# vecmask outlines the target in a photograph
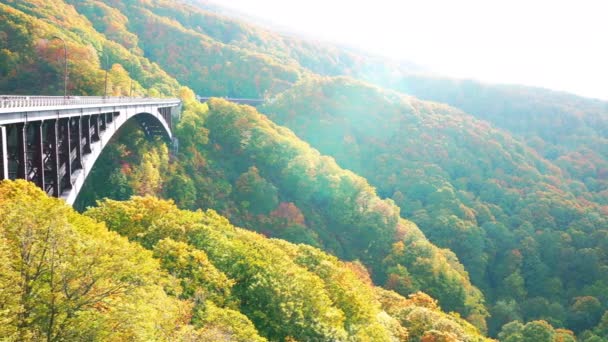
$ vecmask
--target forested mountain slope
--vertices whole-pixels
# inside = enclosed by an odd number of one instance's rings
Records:
[[[0,93],[62,94],[63,46],[53,35],[65,37],[69,58],[70,95],[103,95],[104,70],[109,63],[109,95],[136,95],[178,95],[189,102],[177,131],[181,149],[173,157],[162,141],[149,141],[133,126],[127,125],[97,164],[80,199],[81,209],[105,196],[125,200],[135,193],[173,197],[181,208],[213,208],[237,224],[270,236],[320,247],[348,260],[358,259],[367,267],[376,283],[407,295],[422,290],[437,298],[442,309],[457,311],[482,329],[487,315],[482,294],[469,282],[469,277],[483,290],[491,309],[490,331],[495,334],[504,323],[520,319],[505,326],[500,336],[519,341],[541,331],[556,339],[569,340],[564,333],[532,320],[541,319],[577,330],[582,341],[606,336],[606,286],[606,181],[606,103],[527,87],[498,86],[413,75],[411,67],[337,47],[285,36],[202,9],[197,1],[115,0],[12,0],[0,4]],[[320,154],[285,128],[277,125],[252,109],[212,100],[208,108],[192,103],[193,94],[180,83],[203,95],[268,98],[262,112],[291,127],[298,136],[320,150]],[[426,102],[346,78],[324,79],[316,74],[348,76],[453,106]],[[434,242],[455,251],[459,257],[430,243],[414,224],[402,217],[414,219]],[[415,341],[425,333],[403,323]],[[330,331],[339,335],[350,325],[332,324]],[[379,193],[366,181],[343,167],[364,175]],[[387,293],[382,298],[403,303]],[[438,315],[428,319],[436,324]]]
[[[93,192],[96,197],[110,196],[127,199],[131,194],[158,194],[175,199],[178,205],[191,208],[214,208],[237,224],[259,231],[267,235],[321,247],[346,260],[360,260],[370,271],[375,282],[405,294],[423,290],[438,299],[442,309],[459,312],[483,328],[486,314],[482,295],[470,282],[467,274],[451,251],[436,249],[413,224],[401,218],[398,209],[392,201],[382,201],[364,179],[340,168],[331,158],[321,155],[286,129],[276,125],[250,107],[233,105],[224,101],[212,100],[206,105],[194,103],[192,94],[175,133],[180,141],[180,151],[173,161],[169,161],[166,148],[129,134],[129,139],[121,138],[102,155],[103,174],[119,175],[110,178],[111,186],[101,186],[109,181],[101,177],[90,177],[79,203],[82,207]],[[133,154],[124,151],[140,151]]]
[[[211,22],[201,21],[205,17],[199,9],[171,1],[151,1],[147,2],[133,1],[79,1],[67,1],[91,21],[95,28],[126,47],[137,46],[147,58],[159,64],[179,81],[195,90],[198,94],[209,96],[262,97],[266,94],[284,90],[300,78],[302,73],[307,73],[295,61],[248,49],[244,46],[227,44],[206,34],[217,32],[221,27],[221,22]],[[220,31],[232,34],[229,27]],[[118,19],[124,16],[129,17],[128,21]]]
[[[510,134],[448,106],[422,101],[346,78],[319,78],[305,81],[274,99],[260,109],[276,122],[290,127],[301,137],[323,152],[336,157],[339,163],[367,178],[383,196],[391,197],[401,208],[404,215],[416,222],[433,242],[454,251],[466,267],[475,285],[479,286],[494,305],[492,328],[497,329],[508,320],[519,317],[526,320],[543,318],[558,326],[565,326],[580,331],[592,327],[606,309],[607,278],[603,275],[608,263],[604,249],[608,240],[607,224],[601,203],[593,202],[594,198],[580,182],[563,173],[561,169]],[[593,320],[584,323],[577,318],[577,303],[581,300],[592,300],[599,305]]]
[[[180,211],[170,202],[148,197],[135,197],[127,202],[105,201],[82,216],[58,200],[48,197],[31,183],[4,181],[0,185],[0,313],[0,339],[25,341],[50,340],[125,341],[234,341],[299,340],[407,341],[434,338],[447,338],[471,341],[484,341],[473,326],[458,317],[441,312],[433,299],[419,292],[407,298],[373,286],[364,268],[356,264],[343,262],[312,247],[268,239],[258,234],[234,227],[213,211],[199,212]]]
[[[606,174],[608,167],[608,102],[584,98],[570,94],[530,87],[503,85],[493,85],[467,80],[456,80],[437,77],[427,77],[412,75],[404,75],[394,79],[385,78],[369,79],[375,83],[425,99],[449,104],[488,122],[497,127],[507,130],[512,134],[523,139],[525,143],[546,158],[553,161],[570,177],[583,183],[596,201],[606,205],[608,200],[607,192],[608,186]]]
[[[68,0],[79,12],[90,20],[96,29],[111,39],[128,48],[136,46],[142,49],[146,57],[162,66],[182,83],[192,88],[196,93],[207,96],[246,97],[268,97],[287,88],[303,77],[315,73],[326,75],[357,75],[361,74],[384,75],[402,74],[404,70],[420,70],[411,64],[394,62],[326,44],[321,44],[283,35],[206,10],[210,6],[205,6],[194,1],[190,4],[163,0],[144,1],[86,0]],[[125,15],[131,20],[124,20]]]
[[[0,339],[9,341],[73,340],[170,340],[178,337],[180,325],[186,328],[191,304],[168,294],[179,289],[174,279],[161,269],[151,253],[115,233],[110,232],[101,224],[78,214],[60,200],[48,197],[31,183],[23,181],[1,181],[0,186]]]
[[[393,288],[407,294],[423,289],[439,297],[443,308],[457,310],[483,328],[485,313],[482,296],[468,281],[468,276],[451,252],[439,250],[428,242],[415,226],[399,217],[398,209],[390,203],[379,200],[364,180],[341,170],[328,158],[323,158],[292,135],[281,138],[294,144],[292,153],[282,158],[289,158],[301,153],[303,161],[307,162],[305,154],[312,154],[311,161],[330,171],[322,171],[323,177],[344,177],[343,191],[346,196],[358,196],[358,205],[370,206],[360,213],[353,203],[342,203],[335,190],[323,188],[330,183],[317,184],[305,178],[299,182],[322,191],[320,203],[308,202],[306,196],[299,202],[311,218],[304,216],[293,202],[274,202],[271,193],[260,192],[265,197],[259,198],[260,188],[247,189],[248,183],[262,180],[262,184],[274,188],[273,184],[265,184],[254,164],[243,170],[229,136],[223,137],[222,126],[207,129],[205,119],[208,113],[193,103],[184,114],[181,163],[168,163],[168,149],[160,142],[149,142],[126,125],[124,141],[131,145],[126,150],[120,143],[107,149],[110,162],[100,162],[89,179],[105,183],[90,189],[107,189],[113,197],[125,198],[134,193],[150,194],[159,193],[176,198],[181,205],[192,207],[213,207],[223,211],[238,223],[275,235],[324,247],[348,259],[360,258],[373,272],[374,278],[381,283],[391,282]],[[49,39],[55,35],[64,36],[68,45],[70,77],[69,92],[77,95],[100,94],[103,76],[102,65],[107,56],[115,64],[110,74],[110,92],[115,95],[127,94],[131,82],[127,70],[133,73],[136,94],[177,94],[177,82],[144,57],[133,57],[143,52],[128,41],[140,44],[136,35],[111,28],[107,37],[117,40],[123,39],[120,45],[97,32],[86,18],[61,1],[43,3],[19,1],[12,7],[4,7],[5,29],[22,34],[24,45],[15,44],[14,35],[6,35],[3,53],[15,62],[4,72],[6,92],[57,93],[61,88],[53,78],[61,74],[62,59],[60,42]],[[206,156],[221,147],[220,143],[207,144],[207,132],[211,138],[217,137],[226,138],[226,150],[235,153],[230,162],[217,152],[210,161],[221,165],[207,165]],[[100,3],[92,10],[105,9],[103,16],[106,26],[126,24],[125,16]],[[41,82],[14,82],[25,80],[18,70],[47,71],[48,77]],[[322,207],[328,199],[344,212],[342,217],[334,217]],[[242,108],[218,105],[223,114],[243,114]],[[260,162],[264,173],[281,172],[274,165]],[[345,234],[336,227],[347,227],[361,232],[361,236]],[[268,140],[272,141],[280,128],[272,126]],[[49,55],[40,57],[36,52],[48,47]],[[199,171],[206,168],[215,173],[201,175]],[[92,198],[91,192],[83,191],[83,198]],[[180,35],[184,31],[177,27],[173,34]],[[117,164],[121,165],[117,173],[111,168]],[[264,121],[257,113],[254,121]],[[265,153],[253,157],[263,160]],[[233,194],[229,190],[233,187],[239,190]],[[227,81],[241,82],[226,76]],[[294,170],[292,177],[300,177]],[[383,259],[388,253],[393,257]],[[223,118],[220,114],[211,118]]]
[[[608,158],[608,103],[543,89],[519,86],[491,85],[469,80],[456,80],[422,74],[420,69],[407,63],[396,63],[343,48],[312,42],[279,34],[205,10],[194,1],[192,5],[157,0],[148,2],[88,1],[72,1],[73,5],[92,21],[96,28],[127,47],[137,44],[143,49],[145,56],[161,65],[179,80],[192,88],[198,93],[208,95],[247,97],[269,97],[289,87],[302,78],[315,73],[323,75],[346,75],[425,99],[449,104],[508,131],[545,158],[553,161],[568,176],[581,182],[595,201],[606,205]],[[113,19],[123,13],[134,19],[129,21]]]
[[[393,340],[418,340],[426,335],[434,336],[433,329],[438,330],[438,335],[464,340],[477,341],[483,340],[472,326],[456,316],[439,313],[433,300],[422,294],[417,294],[406,300],[395,293],[373,287],[364,268],[357,264],[340,262],[334,257],[306,245],[294,245],[281,240],[268,239],[261,235],[231,226],[228,221],[212,211],[202,212],[180,211],[170,203],[149,198],[135,198],[127,202],[106,201],[88,211],[87,215],[104,220],[110,227],[160,254],[166,249],[173,253],[186,249],[204,251],[210,261],[230,279],[227,286],[220,279],[213,285],[227,287],[231,295],[225,301],[236,300],[235,305],[251,319],[261,334],[272,340],[287,340],[291,337],[297,340],[339,340],[343,339],[388,341]],[[175,265],[175,257],[168,253],[160,262]],[[433,322],[444,321],[443,326]]]
[[[279,34],[236,20],[204,11],[194,15],[185,16],[173,13],[173,18],[190,27],[195,27],[216,40],[235,46],[244,46],[248,49],[294,63],[298,63],[304,68],[321,75],[344,75],[363,80],[427,100],[448,104],[476,117],[488,121],[494,126],[508,131],[545,158],[553,161],[568,176],[583,183],[595,200],[605,205],[607,200],[608,179],[605,175],[608,169],[608,102],[589,99],[569,94],[531,87],[508,85],[493,85],[470,80],[455,80],[431,74],[409,63],[399,63],[326,44],[313,43],[300,39]]]
[[[444,103],[460,109],[524,139],[526,143],[544,157],[556,161],[563,171],[585,183],[591,192],[597,193],[596,199],[605,201],[606,179],[604,174],[608,163],[608,143],[605,138],[608,134],[608,102],[584,98],[566,93],[531,87],[511,85],[495,85],[469,80],[458,80],[434,75],[410,63],[398,63],[345,48],[340,48],[327,44],[314,43],[294,37],[278,34],[241,21],[204,11],[194,15],[187,16],[174,14],[174,18],[183,24],[201,29],[207,35],[226,44],[241,46],[282,59],[291,58],[308,70],[321,75],[344,75],[363,80],[427,100]],[[198,7],[213,9],[203,4]]]
[[[0,88],[4,94],[26,94],[63,95],[63,76],[64,54],[62,41],[51,38],[58,35],[64,38],[68,52],[68,67],[69,71],[68,94],[77,95],[104,95],[104,69],[108,69],[106,59],[111,67],[108,79],[108,94],[113,96],[128,95],[132,86],[134,95],[176,94],[179,84],[157,65],[142,57],[137,50],[131,50],[107,38],[92,27],[91,23],[63,1],[35,1],[12,1],[8,4],[0,4]]]

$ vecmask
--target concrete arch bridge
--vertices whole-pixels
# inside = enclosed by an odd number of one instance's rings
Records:
[[[171,142],[172,136],[172,125],[181,112],[181,103],[179,99],[109,97],[59,97],[37,96],[0,96],[0,179],[25,179],[33,182],[51,196],[62,198],[69,204],[73,204],[95,162],[112,137],[125,122],[135,120],[140,124],[146,135],[159,135]]]

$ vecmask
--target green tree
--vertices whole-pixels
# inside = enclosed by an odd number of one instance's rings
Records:
[[[278,192],[275,186],[262,177],[261,177],[257,168],[255,167],[250,167],[247,172],[244,173],[236,180],[235,195],[243,207],[255,214],[268,214],[278,206]]]
[[[553,342],[554,340],[555,332],[553,327],[545,321],[536,321],[528,322],[524,327],[522,331],[523,340],[521,341],[528,342]]]
[[[514,342],[523,341],[523,333],[524,325],[519,321],[512,321],[502,326],[501,330],[497,336],[500,341],[510,342]]]
[[[582,297],[576,297],[570,307],[568,315],[568,320],[569,324],[574,330],[581,331],[589,329],[595,326],[600,320],[602,316],[602,306],[598,299],[592,296],[584,296]]]
[[[150,253],[109,231],[102,225],[79,215],[58,199],[50,198],[31,183],[20,180],[0,182],[0,239],[3,243],[0,256],[4,261],[0,266],[0,295],[5,300],[1,305],[0,318],[3,322],[1,330],[3,338],[22,341],[43,340],[171,340],[181,325],[187,322],[189,305],[168,296],[162,288],[171,282],[160,270]]]

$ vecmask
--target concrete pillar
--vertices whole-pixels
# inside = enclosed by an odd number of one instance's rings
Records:
[[[51,159],[50,157],[51,165],[51,171],[53,186],[53,196],[59,197],[61,193],[61,189],[59,172],[60,164],[59,158],[58,135],[58,120],[52,120],[47,127],[47,136],[49,141],[50,147]]]
[[[16,123],[17,143],[17,179],[27,179],[27,151],[26,123]]]
[[[71,188],[71,183],[70,179],[72,170],[71,145],[70,130],[70,118],[59,119],[59,130],[60,134],[61,148],[60,155],[63,155],[62,161],[60,158],[60,167],[65,165],[64,173],[60,175],[60,178],[66,186],[64,188]]]
[[[35,182],[37,186],[44,190],[45,190],[44,173],[44,162],[43,129],[43,125],[42,121],[38,121],[30,124],[33,130],[33,140],[31,143],[33,150],[33,154],[30,158],[33,167],[36,171],[33,181]]]
[[[106,129],[106,114],[99,114],[98,118],[99,124],[99,128],[100,132],[104,132]]]
[[[90,120],[90,116],[85,116],[81,118],[81,122],[82,136],[83,136],[85,140],[82,149],[83,147],[83,153],[86,154],[91,153],[91,131],[90,129],[91,125]]]
[[[100,128],[99,115],[91,115],[91,119],[93,120],[93,128],[92,141],[95,142],[99,141],[100,139]]]
[[[0,179],[2,180],[9,179],[8,172],[8,160],[7,137],[7,131],[5,126],[0,126],[0,145],[1,160]]]
[[[70,125],[71,145],[71,149],[76,149],[76,157],[72,166],[73,170],[82,168],[82,148],[83,150],[82,142],[81,117],[75,117],[70,119]]]

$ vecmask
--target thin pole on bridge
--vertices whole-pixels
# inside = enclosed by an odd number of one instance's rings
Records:
[[[52,36],[51,39],[58,39],[62,41],[64,46],[64,99],[67,99],[67,93],[68,73],[68,61],[67,46],[65,41],[62,37],[56,36]]]

